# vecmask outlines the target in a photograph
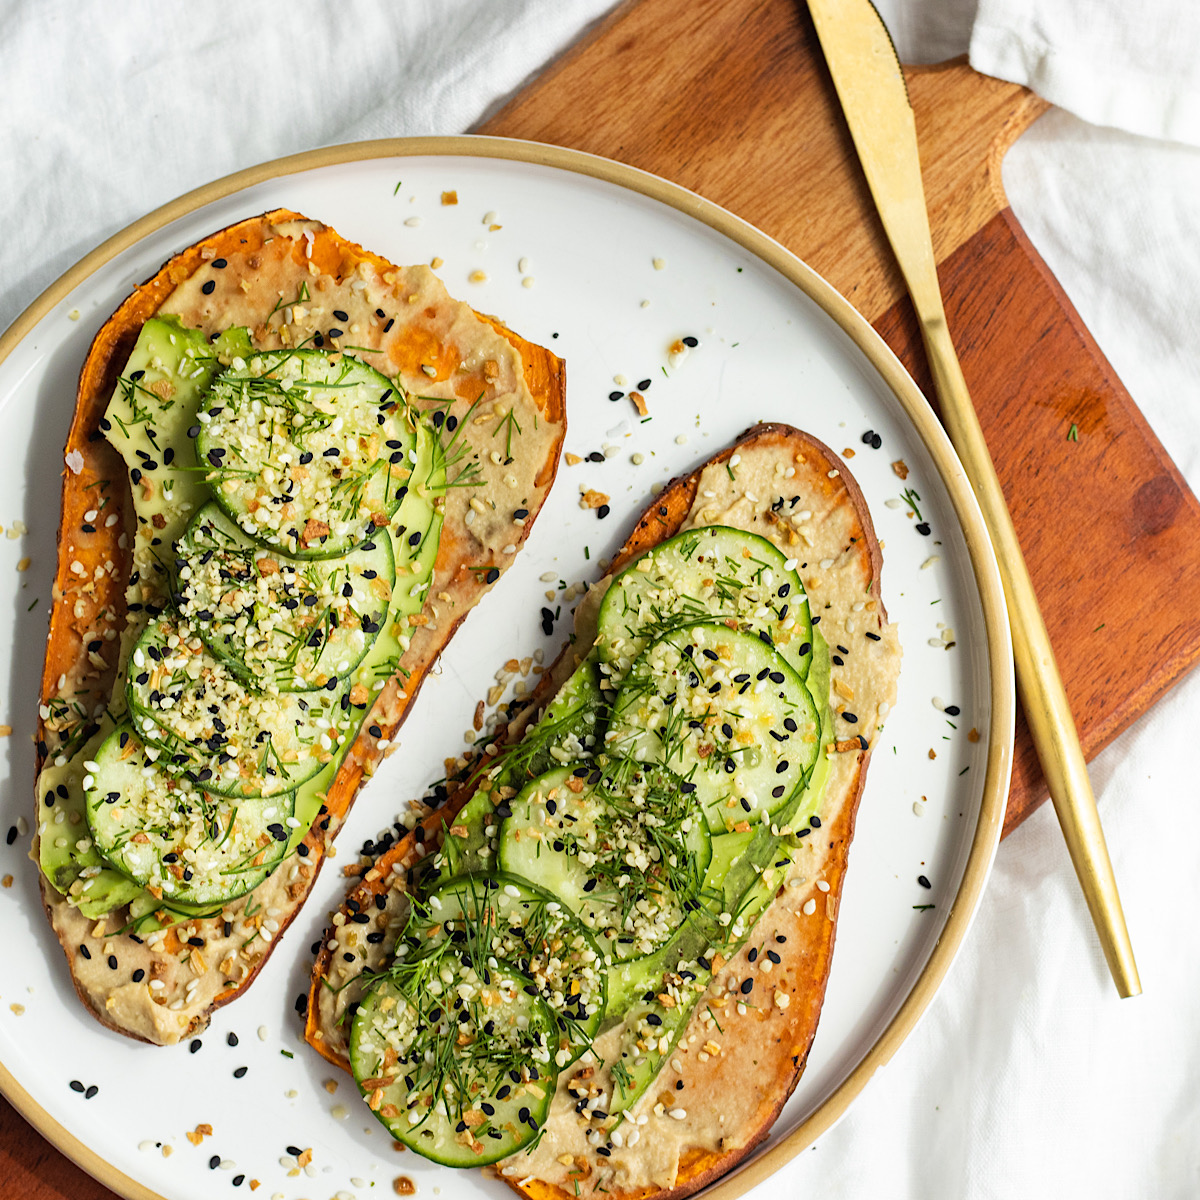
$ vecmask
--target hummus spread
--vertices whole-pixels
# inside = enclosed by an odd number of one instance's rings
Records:
[[[832,931],[843,866],[828,870],[836,845],[815,836],[807,839],[741,952],[716,973],[706,995],[701,999],[668,1067],[610,1136],[614,1148],[607,1157],[597,1154],[596,1125],[578,1116],[578,1067],[563,1072],[543,1134],[531,1151],[515,1155],[500,1167],[510,1180],[534,1179],[554,1184],[572,1196],[576,1190],[617,1192],[675,1186],[682,1162],[697,1162],[697,1151],[723,1155],[742,1149],[763,1135],[761,1116],[772,1088],[789,1087],[766,1062],[768,1049],[795,995],[805,993],[805,962],[786,957],[776,966],[758,947],[763,940],[783,935],[799,946],[808,927],[822,922]],[[685,528],[713,524],[733,526],[766,536],[797,562],[813,615],[833,654],[832,695],[837,743],[820,815],[824,827],[836,827],[856,802],[864,755],[858,736],[872,743],[896,697],[901,650],[895,628],[885,623],[868,552],[859,541],[859,517],[836,476],[817,495],[806,489],[793,504],[794,449],[785,444],[743,449],[732,479],[723,462],[704,468]],[[601,1110],[605,1107],[603,1063],[619,1044],[620,1026],[602,1032],[592,1050]],[[752,1006],[742,989],[745,979],[755,980]],[[587,621],[605,584],[581,611]],[[787,1063],[808,1050],[788,1045]]]
[[[248,983],[303,901],[360,780],[371,776],[429,667],[458,624],[511,561],[550,487],[564,430],[560,363],[544,350],[523,357],[512,335],[452,297],[427,267],[397,268],[350,245],[317,221],[245,222],[246,235],[214,252],[202,249],[200,266],[176,284],[157,311],[212,336],[232,326],[245,325],[257,350],[324,343],[326,349],[351,353],[400,383],[439,428],[449,463],[441,540],[424,609],[401,636],[399,668],[383,686],[328,794],[321,818],[302,843],[264,883],[211,918],[190,921],[141,937],[118,932],[130,922],[124,905],[101,918],[85,917],[76,905],[86,881],[78,877],[62,892],[43,876],[43,897],[53,928],[67,951],[78,993],[105,1023],[153,1043],[171,1044],[203,1028],[212,1009]],[[145,621],[141,605],[165,599],[151,593],[153,572],[137,572],[129,589],[111,559],[86,586],[56,586],[51,638],[72,639],[81,647],[78,657],[42,697],[42,736],[46,760],[38,782],[38,828],[32,857],[39,860],[39,839],[68,837],[90,847],[79,796],[72,805],[58,797],[80,786],[79,760],[89,757],[90,743],[70,757],[55,750],[71,733],[76,696],[107,697],[123,712],[124,662]],[[112,452],[93,439],[109,395],[87,395],[83,387],[68,449],[84,455],[85,472],[65,480],[63,547],[118,559],[131,541],[136,565],[155,526],[137,519],[150,482],[144,478],[114,526],[67,528],[72,486],[81,486],[93,459]],[[121,647],[108,661],[83,648],[95,644]],[[118,324],[127,304],[114,318],[113,340],[130,333]],[[91,354],[108,354],[105,327]]]
[[[765,536],[795,561],[808,593],[810,612],[830,648],[834,746],[819,820],[786,867],[763,872],[775,894],[740,951],[728,962],[713,960],[714,976],[660,1075],[630,1113],[607,1113],[612,1082],[604,1063],[618,1056],[624,1025],[604,1029],[577,1063],[561,1072],[548,1118],[534,1146],[505,1160],[497,1168],[507,1180],[537,1199],[598,1193],[610,1195],[693,1183],[706,1169],[727,1170],[736,1155],[764,1136],[802,1068],[821,1007],[848,844],[869,749],[895,699],[901,652],[895,629],[887,624],[878,592],[878,552],[857,487],[805,439],[774,431],[739,442],[737,461],[725,455],[701,471],[684,527],[729,525]],[[369,925],[356,926],[339,911],[327,945],[327,986],[314,986],[308,1038],[332,1061],[347,1065],[347,1011],[362,995],[356,976],[384,965],[407,916],[406,877],[426,849],[436,845],[433,823],[427,846],[409,844],[369,871],[349,903],[365,910],[373,898],[379,910]],[[568,679],[595,640],[600,606],[611,576],[591,587],[575,612],[575,642],[552,667],[547,696]],[[589,1120],[580,1114],[581,1100],[608,1120]],[[382,940],[363,945],[366,929],[383,930]],[[518,740],[523,730],[516,722],[505,740]]]

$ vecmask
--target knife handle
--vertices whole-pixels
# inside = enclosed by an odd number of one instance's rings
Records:
[[[944,423],[973,488],[997,555],[1010,621],[1019,694],[1030,731],[1068,849],[1120,997],[1141,994],[1140,981],[1108,851],[1074,720],[1031,580],[984,435],[975,412],[939,300],[933,315],[922,316],[922,333]]]

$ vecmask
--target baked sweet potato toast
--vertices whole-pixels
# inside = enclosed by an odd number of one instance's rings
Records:
[[[189,1037],[249,985],[300,908],[359,789],[376,769],[440,651],[524,543],[553,481],[565,432],[565,373],[560,359],[451,297],[428,267],[397,267],[297,213],[279,210],[235,224],[178,253],[126,300],[100,330],[84,363],[65,455],[57,569],[39,708],[37,841],[43,900],[82,1002],[109,1028],[161,1045]],[[194,677],[173,690],[162,670],[171,647]],[[246,721],[245,710],[263,713],[239,748],[225,728]],[[132,760],[151,783],[126,775],[127,791],[103,789]],[[195,702],[197,663],[203,701],[225,688],[220,717]],[[184,623],[161,645],[150,636],[162,621]],[[229,866],[229,849],[241,838],[247,853]],[[268,729],[277,711],[296,717]]]
[[[841,460],[814,438],[784,425],[759,425],[690,475],[674,480],[646,510],[610,568],[576,611],[576,637],[475,770],[415,831],[370,863],[328,928],[314,967],[307,1014],[306,1040],[329,1061],[353,1072],[369,1105],[395,1136],[439,1161],[457,1165],[494,1161],[501,1177],[534,1200],[598,1193],[635,1200],[689,1195],[736,1166],[767,1134],[803,1072],[825,995],[848,851],[872,746],[894,697],[901,649],[880,597],[881,554],[863,497]],[[708,537],[743,549],[723,558],[725,575],[737,573],[734,557],[777,564],[769,582],[774,610],[765,617],[744,607],[723,619],[731,644],[751,634],[739,653],[760,654],[763,641],[793,663],[812,656],[806,684],[822,709],[819,756],[796,793],[764,818],[753,804],[721,803],[707,810],[713,839],[775,835],[755,886],[737,894],[731,925],[708,924],[699,943],[649,974],[621,952],[620,935],[604,944],[596,906],[572,905],[607,961],[607,1009],[593,1030],[574,1009],[549,1073],[557,1077],[542,1115],[527,1075],[520,1120],[537,1124],[515,1151],[495,1159],[514,1139],[482,1101],[460,1103],[443,1138],[435,1128],[418,1063],[379,1011],[421,1006],[410,990],[418,965],[449,937],[479,957],[479,929],[502,928],[513,905],[551,907],[579,899],[562,867],[562,843],[573,836],[561,819],[604,772],[624,703],[610,695],[593,744],[582,734],[562,771],[545,776],[538,731],[566,729],[588,661],[615,663],[623,648],[613,633],[613,614],[636,607],[639,570],[666,579],[665,554],[678,546],[689,563],[704,562]],[[703,611],[671,624],[653,592],[653,620],[682,648],[666,705],[726,651]],[[534,952],[525,916],[520,967],[544,998],[572,994]],[[715,764],[741,732],[721,746],[721,717],[700,714],[696,759]],[[785,628],[789,590],[792,571],[803,579],[811,632]],[[663,805],[705,776],[679,764],[676,782],[659,796]],[[702,564],[688,593],[695,600],[712,592],[714,568]],[[480,821],[501,830],[479,853],[476,830]],[[774,674],[732,676],[741,691]],[[760,747],[785,743],[786,717]],[[461,1014],[458,1035],[469,1051],[474,1037]],[[789,765],[777,755],[767,760],[782,779]],[[371,1042],[363,1021],[392,1038]],[[653,873],[642,878],[642,895],[654,895]],[[513,822],[527,848],[511,847]],[[638,894],[627,873],[615,883]],[[682,905],[683,929],[696,914]],[[671,1022],[687,997],[686,1019]]]

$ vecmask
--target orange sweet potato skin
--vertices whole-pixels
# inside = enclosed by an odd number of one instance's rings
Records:
[[[709,1102],[718,1108],[732,1096],[740,1098],[739,1117],[717,1147],[691,1146],[682,1150],[675,1185],[668,1189],[649,1186],[622,1190],[606,1183],[606,1194],[614,1200],[682,1200],[732,1170],[764,1140],[803,1073],[819,1020],[832,960],[838,907],[870,750],[838,745],[854,762],[834,817],[820,831],[827,846],[821,874],[830,889],[822,895],[827,919],[813,921],[784,905],[773,905],[764,916],[787,941],[775,944],[782,960],[772,974],[772,987],[787,997],[786,1008],[775,1002],[724,1021],[723,1053],[702,1064],[692,1055],[680,1074],[690,1104]],[[882,558],[863,495],[839,458],[823,442],[781,423],[753,427],[735,443],[689,475],[673,480],[643,513],[611,564],[613,575],[644,552],[678,532],[692,511],[703,469],[755,448],[779,448],[793,462],[804,459],[796,489],[832,498],[845,507],[860,585],[878,597]],[[395,844],[347,897],[371,912],[374,898],[392,889],[391,865],[409,866],[440,841],[475,790],[470,777],[421,825],[420,842],[412,833]],[[317,1001],[332,953],[323,942],[313,970],[306,1026],[306,1040],[332,1064],[350,1070],[341,1045],[332,1045],[321,1026]],[[567,645],[539,685],[525,714],[529,717],[549,701],[574,662],[574,648]],[[577,1193],[539,1179],[522,1180],[499,1176],[530,1200],[576,1200]],[[881,601],[875,610],[880,629],[887,620]],[[523,731],[523,725],[508,736],[515,741]]]
[[[135,528],[126,464],[104,438],[99,423],[144,322],[158,312],[176,289],[206,263],[222,256],[254,255],[274,238],[279,227],[307,219],[289,210],[275,210],[222,229],[177,254],[121,304],[97,334],[82,367],[74,412],[65,449],[56,574],[39,705],[58,695],[64,678],[75,683],[75,696],[91,711],[108,700],[118,664],[92,666],[83,637],[107,629],[119,634],[126,620],[125,591],[132,559],[121,530]],[[473,605],[489,588],[474,566],[469,536],[446,523],[433,574],[440,587],[455,591],[457,619],[443,622],[436,635],[421,630],[403,664],[409,673],[401,698],[394,679],[369,715],[327,793],[323,817],[305,836],[307,885],[293,893],[279,919],[279,930],[244,978],[218,992],[208,1010],[195,1018],[182,1037],[202,1029],[214,1009],[235,1000],[253,981],[310,892],[328,848],[361,787],[383,756],[365,730],[372,722],[381,726],[385,739],[393,739],[431,667]],[[475,314],[509,342],[520,356],[526,384],[547,429],[554,431],[533,481],[540,493],[530,499],[528,520],[513,538],[518,546],[527,538],[556,474],[565,430],[565,364],[549,351],[526,341],[491,317]],[[336,279],[350,278],[362,262],[381,273],[397,270],[389,261],[343,238],[329,227],[317,226],[308,257]],[[42,901],[72,969],[72,980],[83,1004],[108,1028],[148,1041],[111,1020],[82,985],[74,969],[80,949],[78,935],[68,938],[60,924],[64,901],[41,877]],[[86,523],[83,515],[95,506],[102,486],[122,520],[113,526]],[[40,715],[35,740],[38,772],[52,749],[47,722]],[[169,933],[164,949],[177,954],[179,942]],[[386,696],[388,712],[380,716],[380,704]]]

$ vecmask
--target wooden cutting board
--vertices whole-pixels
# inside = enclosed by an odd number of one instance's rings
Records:
[[[1003,152],[1047,106],[1022,89],[985,78],[958,62],[906,70],[923,156],[925,184],[950,325],[1030,566],[1089,758],[1105,746],[1193,665],[1200,654],[1200,610],[1177,605],[1200,582],[1200,508],[1009,210],[999,182]],[[788,0],[639,0],[621,7],[580,45],[531,84],[477,131],[555,143],[618,159],[678,182],[742,216],[794,251],[856,303],[931,395],[917,327],[857,165],[805,8]],[[0,1195],[33,1200],[116,1200],[112,1193],[61,1156],[0,1099]],[[1017,753],[1005,827],[1008,832],[1046,797],[1024,720],[1018,717]]]
[[[1036,588],[1088,759],[1096,756],[1200,658],[1200,605],[1178,603],[1200,584],[1200,506],[1013,216],[1000,182],[1004,152],[1049,105],[1022,88],[983,76],[958,61],[905,70],[917,125],[926,194],[948,319]],[[928,396],[933,392],[916,321],[865,184],[805,6],[792,0],[639,0],[622,6],[589,37],[481,126],[479,132],[539,140],[607,156],[664,176],[735,212],[787,246],[849,298],[893,348]],[[1009,832],[1046,798],[1045,785],[1023,716],[1018,711],[1016,755],[1004,831]]]

